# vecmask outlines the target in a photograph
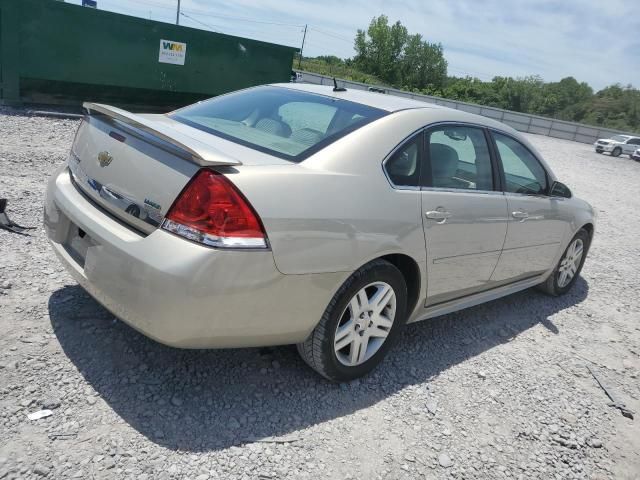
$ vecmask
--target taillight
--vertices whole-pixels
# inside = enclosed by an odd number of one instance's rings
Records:
[[[210,246],[236,248],[267,248],[266,236],[259,217],[241,193],[225,176],[208,169],[202,169],[192,179],[178,197],[166,215],[162,228],[189,239]]]

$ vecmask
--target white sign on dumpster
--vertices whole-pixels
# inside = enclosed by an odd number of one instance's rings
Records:
[[[187,44],[163,39],[160,40],[159,59],[159,63],[167,63],[179,65],[184,65],[186,56]]]

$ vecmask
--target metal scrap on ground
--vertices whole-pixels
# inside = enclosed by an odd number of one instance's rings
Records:
[[[7,199],[0,199],[0,228],[16,233],[26,235],[25,230],[32,230],[36,227],[25,227],[21,226],[10,220],[5,211],[7,203]]]
[[[587,365],[587,368],[591,374],[595,379],[599,385],[604,391],[611,401],[609,405],[620,410],[622,415],[633,420],[634,419],[634,415],[632,411],[626,407],[626,405],[619,400],[617,398],[611,389],[605,385],[592,369]]]

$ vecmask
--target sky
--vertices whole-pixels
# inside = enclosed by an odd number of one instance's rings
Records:
[[[308,27],[304,50],[304,56],[333,55],[345,58],[354,56],[353,39],[357,29],[366,29],[373,16],[386,14],[391,22],[400,21],[412,33],[420,33],[425,40],[442,44],[450,75],[475,77],[488,81],[496,75],[518,77],[537,74],[547,81],[556,81],[568,76],[587,82],[596,90],[615,83],[640,87],[640,11],[637,0],[407,0],[399,1],[355,0],[182,0],[180,23],[186,26],[300,47],[305,23]],[[98,0],[98,8],[175,24],[177,0]],[[66,0],[67,3],[80,4],[82,0]]]

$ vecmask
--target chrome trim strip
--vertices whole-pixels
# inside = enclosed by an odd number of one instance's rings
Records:
[[[472,257],[499,256],[502,250],[492,250],[494,251],[479,252],[460,255],[457,255],[445,257],[441,257],[434,259],[432,263],[435,264],[445,263],[446,262],[453,259],[462,259]]]
[[[449,187],[445,188],[441,187],[421,187],[421,191],[445,192],[454,193],[484,194],[487,195],[504,195],[504,192],[491,190],[492,191],[482,190],[464,189],[460,189]]]

